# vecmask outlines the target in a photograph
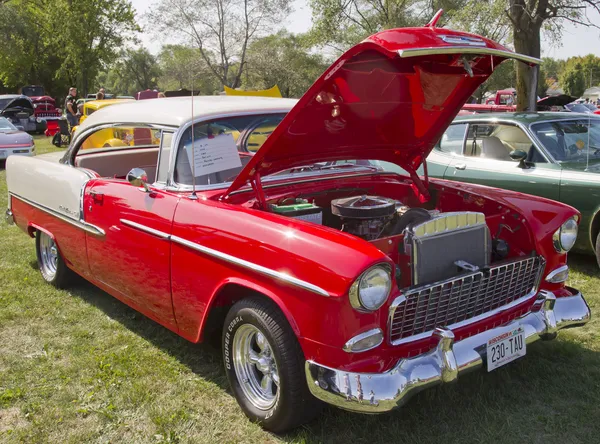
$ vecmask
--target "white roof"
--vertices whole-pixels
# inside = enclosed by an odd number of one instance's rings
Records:
[[[175,97],[171,98],[160,98],[126,102],[107,106],[98,110],[88,117],[79,127],[78,133],[89,127],[103,124],[116,123],[140,123],[173,126],[178,127],[192,120],[192,97]],[[289,99],[247,96],[195,96],[193,100],[193,112],[194,120],[199,119],[217,117],[223,115],[240,114],[260,112],[268,113],[279,112],[288,112],[296,103],[297,99]]]

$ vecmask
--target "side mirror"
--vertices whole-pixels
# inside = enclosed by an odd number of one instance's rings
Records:
[[[520,162],[519,163],[518,167],[524,169],[528,168],[528,166],[526,162],[526,159],[528,155],[526,151],[520,150],[515,150],[509,153],[509,155],[512,160],[516,161]]]
[[[20,131],[25,131],[24,127],[20,125],[15,125],[16,129]]]
[[[147,174],[144,169],[138,168],[133,168],[127,175],[127,179],[133,186],[138,187],[143,189],[144,192],[149,193],[150,191],[147,183],[148,181]]]

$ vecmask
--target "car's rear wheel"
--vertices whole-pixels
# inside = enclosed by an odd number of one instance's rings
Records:
[[[63,259],[53,238],[43,231],[38,230],[36,233],[36,251],[38,266],[42,276],[45,281],[58,288],[64,288],[71,284],[75,274],[67,267]]]
[[[225,368],[233,392],[244,413],[252,420],[261,424],[265,429],[278,433],[291,429],[308,421],[318,414],[320,402],[309,393],[304,372],[304,356],[296,337],[284,316],[275,304],[259,297],[240,300],[230,310],[225,321],[222,338]]]

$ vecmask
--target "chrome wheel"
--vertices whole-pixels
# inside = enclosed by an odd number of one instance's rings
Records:
[[[44,233],[40,233],[39,249],[40,255],[40,263],[42,271],[50,281],[52,280],[56,274],[57,270],[58,256],[58,251],[55,242],[51,237]]]
[[[242,390],[247,399],[258,409],[267,410],[275,405],[279,392],[279,375],[272,348],[267,339],[253,324],[243,324],[235,333],[232,344],[232,354],[234,370]]]

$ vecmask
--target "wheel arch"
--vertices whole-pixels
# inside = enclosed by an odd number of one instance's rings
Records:
[[[595,249],[596,240],[600,231],[600,208],[597,208],[594,212],[591,218],[589,232],[590,246],[591,244],[592,249]]]
[[[286,306],[281,297],[271,290],[253,282],[236,278],[228,279],[221,283],[213,293],[208,303],[201,322],[197,336],[198,342],[203,340],[206,333],[221,328],[226,315],[232,305],[241,300],[250,297],[261,297],[274,303],[280,310],[290,325],[296,336],[300,336],[300,330],[295,320],[290,311]]]

